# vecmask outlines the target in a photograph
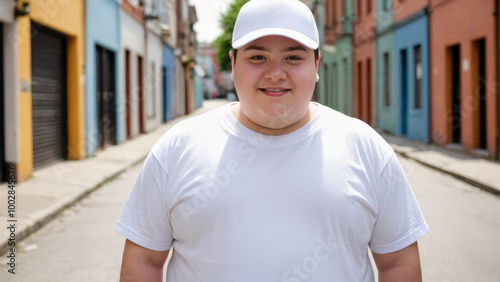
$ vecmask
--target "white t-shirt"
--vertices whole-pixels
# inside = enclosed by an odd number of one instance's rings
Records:
[[[168,282],[209,281],[217,282],[316,281],[375,281],[368,254],[368,245],[375,253],[387,253],[399,250],[415,242],[429,231],[407,179],[392,148],[369,125],[316,103],[319,111],[308,124],[289,134],[278,136],[262,135],[243,126],[232,116],[229,105],[179,123],[168,131],[151,150],[114,229],[132,241],[148,249],[163,251],[173,246],[173,255],[168,265],[167,278]]]

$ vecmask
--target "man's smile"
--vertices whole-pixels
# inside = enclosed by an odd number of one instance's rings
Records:
[[[260,91],[264,94],[268,96],[275,97],[279,97],[284,95],[290,91],[291,91],[291,89],[285,88],[259,88]]]

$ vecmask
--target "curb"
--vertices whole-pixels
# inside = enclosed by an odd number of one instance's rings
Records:
[[[500,196],[500,190],[492,185],[485,183],[478,179],[474,179],[469,176],[466,176],[460,173],[446,168],[441,166],[435,165],[430,162],[421,159],[416,157],[411,156],[411,151],[403,150],[399,149],[391,143],[389,143],[394,150],[397,154],[403,157],[417,162],[423,165],[454,177],[462,181],[482,190],[488,192],[497,196]]]

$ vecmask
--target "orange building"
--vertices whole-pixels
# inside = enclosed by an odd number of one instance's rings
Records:
[[[497,120],[497,70],[496,35],[495,0],[479,0],[473,1],[467,0],[445,1],[431,0],[430,5],[430,58],[431,74],[431,138],[433,142],[468,153],[492,158],[496,156],[498,127]]]
[[[355,117],[359,118],[373,126],[375,125],[375,115],[374,111],[375,107],[374,90],[374,75],[373,71],[375,64],[374,60],[375,52],[375,33],[376,29],[375,8],[375,0],[370,0],[366,1],[354,1],[354,11],[356,20],[353,26],[353,81],[353,93],[354,107],[353,112]]]

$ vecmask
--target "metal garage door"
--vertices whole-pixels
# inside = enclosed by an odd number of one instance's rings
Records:
[[[103,148],[109,145],[115,144],[116,137],[116,117],[115,88],[114,53],[106,49],[96,45],[96,65],[97,87],[97,101],[98,117],[99,139],[99,147]]]
[[[67,119],[66,78],[66,41],[65,37],[52,31],[33,24],[32,27],[32,83],[32,106],[33,128],[33,146],[34,168],[39,168],[54,162],[67,158]]]
[[[4,65],[3,60],[4,56],[3,51],[3,26],[0,22],[0,182],[6,181],[5,176],[6,171],[5,164],[5,148],[4,119],[5,121],[4,112],[4,87],[3,78],[4,80],[3,65]]]

